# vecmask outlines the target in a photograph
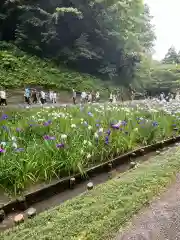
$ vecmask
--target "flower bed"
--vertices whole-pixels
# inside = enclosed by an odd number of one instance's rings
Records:
[[[87,168],[98,164],[114,157],[141,146],[151,144],[159,141],[179,134],[179,118],[178,114],[171,115],[162,111],[149,110],[136,107],[132,108],[124,108],[113,105],[98,105],[93,106],[66,108],[58,109],[54,108],[50,109],[29,109],[16,112],[9,111],[9,112],[2,114],[0,124],[1,145],[0,152],[0,184],[6,189],[16,194],[34,183],[45,181],[50,181],[54,178],[67,176],[75,173],[79,173],[83,174]]]
[[[64,240],[88,240],[93,239],[93,240],[116,239],[117,232],[122,231],[131,218],[143,208],[156,196],[175,179],[177,173],[179,173],[180,165],[180,151],[179,147],[174,147],[165,152],[163,155],[159,155],[155,157],[151,157],[148,162],[142,164],[132,171],[128,171],[119,177],[98,186],[93,190],[87,192],[75,198],[45,212],[19,226],[0,234],[0,239],[7,240],[14,240],[18,239],[35,240],[53,239]]]

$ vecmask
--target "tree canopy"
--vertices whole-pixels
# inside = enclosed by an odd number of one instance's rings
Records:
[[[153,45],[154,33],[148,6],[143,4],[142,0],[74,0],[28,0],[1,0],[0,5],[0,36],[2,41],[10,41],[29,53],[34,54],[42,58],[50,58],[58,65],[62,63],[71,68],[94,75],[99,76],[104,79],[112,79],[119,83],[126,85],[134,79],[134,74],[141,59],[141,56],[151,51]]]
[[[171,46],[168,50],[168,51],[165,56],[163,60],[162,59],[162,63],[167,64],[175,64],[180,63],[180,52],[177,52],[174,46]]]

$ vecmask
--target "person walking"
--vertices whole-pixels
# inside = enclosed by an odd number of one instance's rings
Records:
[[[76,92],[73,88],[73,94],[72,92],[73,98],[72,96],[73,100],[73,103],[75,106],[76,102]]]
[[[92,93],[90,91],[87,97],[88,97],[88,102],[91,103],[92,103]]]
[[[111,102],[116,103],[116,95],[114,93],[113,97],[113,101]]]
[[[33,104],[37,104],[38,98],[37,97],[37,93],[36,89],[33,89],[32,93],[31,97],[32,95],[32,100]]]
[[[53,91],[50,90],[49,94],[49,98],[50,102],[54,103],[53,102]]]
[[[163,91],[160,95],[160,101],[164,101],[165,97],[165,95]],[[170,92],[168,95],[170,96]]]
[[[42,105],[44,105],[46,101],[46,96],[44,91],[42,90],[41,89],[40,96],[40,100]]]
[[[86,92],[83,91],[81,94],[81,103],[83,103],[83,105],[86,101],[87,96]]]
[[[0,105],[2,106],[6,105],[4,106],[7,106],[6,94],[5,90],[2,89],[0,92]]]
[[[28,88],[26,88],[24,93],[25,103],[28,103],[26,104],[30,105],[30,89]]]
[[[52,103],[55,104],[57,100],[57,96],[56,92],[53,92],[52,99]]]
[[[98,90],[96,93],[96,102],[99,102],[100,98],[100,94]]]
[[[113,95],[112,92],[110,94],[109,100],[112,104],[113,99]]]
[[[93,91],[91,92],[92,96],[92,102],[95,102],[96,100],[96,95],[95,91]]]

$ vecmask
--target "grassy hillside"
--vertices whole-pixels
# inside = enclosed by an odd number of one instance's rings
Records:
[[[51,62],[47,60],[42,60],[34,56],[27,55],[27,54],[16,47],[12,45],[8,44],[4,42],[0,42],[0,85],[7,88],[18,88],[26,86],[40,85],[46,88],[55,88],[60,90],[64,90],[68,91],[74,88],[78,91],[92,89],[101,89],[105,88],[104,84],[101,80],[87,74],[81,74],[77,72],[70,70],[60,66],[59,68]]]

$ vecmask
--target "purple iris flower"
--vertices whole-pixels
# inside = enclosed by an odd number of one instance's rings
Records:
[[[106,136],[105,139],[105,144],[109,144],[109,136]]]
[[[92,117],[93,117],[93,114],[90,112],[88,112],[88,115]]]
[[[110,128],[109,130],[108,128],[107,132],[106,132],[109,137],[111,133],[111,132]]]
[[[127,124],[127,122],[125,120],[120,123],[124,126],[128,125]]]
[[[119,129],[121,125],[120,121],[119,123],[115,124],[111,124],[111,127],[115,129]]]
[[[3,129],[6,131],[8,131],[9,130],[7,126],[3,125],[2,128]]]
[[[100,124],[96,124],[96,127],[100,127]]]
[[[23,130],[20,128],[16,128],[17,133],[18,132],[21,132]]]
[[[7,118],[9,117],[5,114],[3,114],[1,118],[3,120],[9,119]]]
[[[5,151],[5,149],[0,148],[0,153],[4,153]]]
[[[53,121],[49,120],[48,121],[43,123],[44,126],[49,126],[52,122]]]
[[[153,127],[154,125],[154,127],[158,126],[158,124],[155,120],[152,124]]]
[[[57,139],[53,136],[46,135],[42,138],[44,138],[44,140],[53,140]]]
[[[62,143],[60,143],[55,146],[58,148],[64,148],[64,144]]]

